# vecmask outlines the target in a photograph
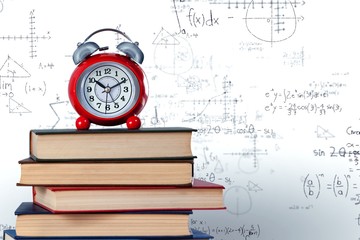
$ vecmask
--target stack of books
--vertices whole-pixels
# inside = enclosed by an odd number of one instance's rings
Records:
[[[196,157],[192,155],[191,142],[193,128],[142,128],[137,130],[113,129],[74,130],[70,129],[52,130],[30,130],[30,156],[26,159],[19,161],[21,168],[21,175],[17,186],[31,186],[33,190],[33,201],[22,203],[16,210],[16,230],[5,230],[3,239],[26,239],[30,240],[41,239],[148,239],[209,239],[213,236],[190,228],[190,218],[193,210],[214,210],[225,209],[223,198],[224,187],[221,185],[194,179],[194,161]]]

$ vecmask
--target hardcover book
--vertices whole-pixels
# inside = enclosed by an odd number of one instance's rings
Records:
[[[49,185],[53,186],[76,185],[97,185],[101,186],[106,185],[191,185],[193,174],[193,158],[180,160],[158,161],[121,161],[96,161],[64,162],[38,162],[30,158],[19,161],[21,170],[20,179],[18,185]]]
[[[93,213],[63,213],[55,214],[31,202],[24,202],[15,210],[16,220],[15,227],[18,236],[29,237],[70,237],[83,236],[83,237],[128,236],[190,236],[191,234],[189,227],[189,215],[192,211],[154,211],[132,212],[123,212],[103,213],[99,212]]]
[[[194,179],[192,185],[188,187],[178,186],[148,186],[134,187],[130,186],[108,187],[51,187],[37,186],[33,187],[33,202],[38,205],[43,207],[54,213],[71,212],[94,212],[99,211],[103,212],[122,211],[166,210],[207,210],[224,209],[223,194],[224,187],[221,185],[200,180]]]
[[[10,230],[4,230],[3,235],[3,240],[68,240],[66,239],[73,240],[171,240],[169,239],[178,240],[182,240],[189,239],[198,240],[202,239],[203,240],[210,239],[214,238],[212,236],[200,231],[193,229],[190,230],[191,234],[187,236],[112,236],[108,237],[104,236],[96,237],[83,237],[81,236],[77,237],[73,236],[67,237],[25,237],[16,235],[16,230],[12,229]]]
[[[72,160],[109,159],[122,159],[167,158],[188,157],[192,156],[191,143],[192,132],[196,131],[195,129],[180,127],[175,128],[141,128],[137,130],[119,129],[94,129],[86,130],[62,129],[52,130],[48,129],[30,130],[30,156],[37,161],[51,161],[55,160],[60,161]]]

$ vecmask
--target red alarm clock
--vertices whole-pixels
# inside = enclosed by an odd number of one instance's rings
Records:
[[[137,43],[132,41],[125,33],[115,29],[108,28],[98,30],[88,36],[83,43],[79,43],[77,48],[73,55],[74,62],[77,66],[73,72],[69,81],[68,92],[71,103],[75,110],[80,116],[76,121],[76,129],[89,129],[91,123],[106,126],[112,126],[126,123],[128,129],[138,129],[142,125],[138,115],[144,107],[147,101],[147,80],[144,72],[139,65],[143,62],[144,56]],[[94,42],[88,42],[89,37],[90,38],[97,33],[105,31],[114,31],[124,36],[130,42],[122,42],[116,47],[123,55],[116,53],[100,53],[93,55],[96,51],[108,50],[108,47],[100,47]]]

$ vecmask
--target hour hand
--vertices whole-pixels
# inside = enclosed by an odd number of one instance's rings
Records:
[[[101,87],[105,89],[107,87],[104,85],[100,82],[96,80],[95,79],[95,83],[99,85]]]

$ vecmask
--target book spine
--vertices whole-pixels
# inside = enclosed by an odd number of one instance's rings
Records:
[[[35,202],[36,192],[35,186],[32,186],[32,198],[33,202]]]

